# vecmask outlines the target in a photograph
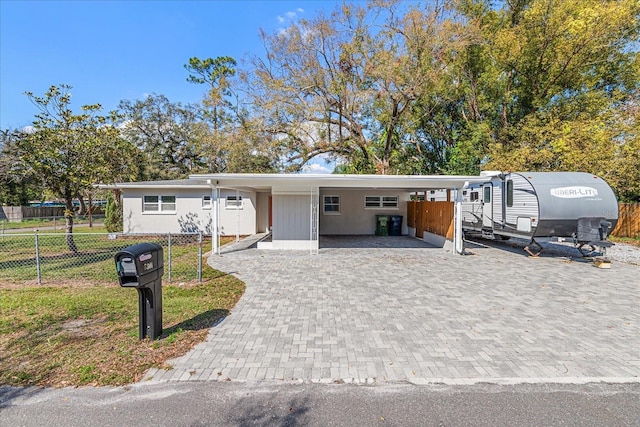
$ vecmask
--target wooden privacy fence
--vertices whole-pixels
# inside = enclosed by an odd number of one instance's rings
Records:
[[[14,207],[4,206],[0,208],[0,220],[4,220],[20,222],[24,219],[37,218],[50,218],[63,217],[65,208],[63,207],[41,207],[19,206]]]
[[[640,236],[640,203],[619,203],[619,218],[616,226],[611,234],[616,237],[626,237],[635,238]]]
[[[425,231],[445,237],[450,240],[453,240],[454,214],[454,203],[445,201],[424,201],[420,202],[414,201],[409,201],[407,207],[407,226],[412,227],[416,229],[416,237],[422,238]]]

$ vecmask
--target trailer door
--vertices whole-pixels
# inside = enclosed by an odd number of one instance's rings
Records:
[[[493,187],[491,183],[487,183],[483,185],[482,216],[483,220],[482,224],[483,228],[488,228],[493,229],[493,205],[492,201],[493,195]]]

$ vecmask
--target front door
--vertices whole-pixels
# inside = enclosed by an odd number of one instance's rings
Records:
[[[491,183],[483,184],[482,216],[483,220],[483,228],[488,228],[493,229],[493,205],[492,201],[493,195],[493,187]]]

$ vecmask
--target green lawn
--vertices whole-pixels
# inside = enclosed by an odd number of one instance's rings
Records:
[[[77,386],[82,385],[119,385],[137,381],[149,367],[164,367],[167,359],[180,356],[206,337],[209,328],[229,313],[244,291],[244,284],[232,276],[222,274],[207,267],[207,277],[203,283],[178,286],[163,286],[163,322],[164,332],[160,340],[138,340],[138,299],[136,290],[122,288],[113,284],[83,284],[50,286],[26,285],[20,287],[0,284],[0,384],[9,385]]]

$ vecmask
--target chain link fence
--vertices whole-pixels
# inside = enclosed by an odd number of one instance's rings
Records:
[[[57,231],[66,229],[66,219],[62,216],[51,216],[43,217],[37,217],[29,218],[17,221],[13,221],[6,219],[0,219],[0,235],[15,229],[34,228]],[[74,228],[80,226],[86,226],[90,224],[103,224],[105,216],[95,214],[90,217],[87,215],[79,215],[75,214],[73,222]]]
[[[17,283],[37,282],[38,284],[57,283],[68,281],[117,282],[114,260],[115,253],[128,246],[143,242],[152,242],[163,246],[164,264],[164,280],[170,282],[202,281],[204,248],[210,248],[211,238],[200,233],[164,234],[78,233],[70,235],[63,233],[35,233],[14,233],[0,234],[0,282]]]

